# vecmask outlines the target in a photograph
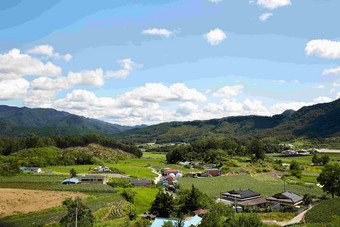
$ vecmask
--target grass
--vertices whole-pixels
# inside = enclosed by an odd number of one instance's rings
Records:
[[[185,188],[189,188],[193,184],[200,190],[203,192],[216,197],[216,198],[220,196],[220,193],[228,191],[234,189],[246,189],[248,188],[262,194],[262,196],[271,196],[277,193],[283,192],[284,189],[283,185],[283,181],[272,182],[270,181],[260,181],[255,179],[249,175],[245,174],[243,175],[239,175],[223,176],[219,177],[201,178],[183,178],[179,180],[180,186]],[[324,194],[321,189],[314,187],[315,188],[310,188],[298,185],[291,185],[286,184],[286,190],[294,192],[300,195],[303,195],[307,193],[321,197]]]
[[[262,220],[269,220],[284,221],[288,221],[295,217],[296,215],[295,213],[291,213],[285,212],[286,213],[280,212],[270,212],[266,213],[257,213],[261,219]]]
[[[335,215],[336,216],[340,217],[340,205],[339,207],[340,201],[340,196],[336,198],[327,200],[320,203],[307,212],[306,217],[306,222],[309,223],[326,223],[331,222],[335,219]]]
[[[64,175],[44,174],[21,174],[21,175],[9,177],[0,177],[0,183],[59,183],[63,181],[65,179],[69,177],[65,175]]]
[[[281,159],[283,163],[290,163],[294,160],[300,164],[302,164],[307,165],[312,164],[312,159],[313,155],[300,156],[292,157],[287,157],[281,154],[269,154],[268,156],[274,159]],[[336,163],[340,158],[340,154],[325,154],[329,156],[330,156],[330,163]],[[319,156],[322,156],[324,154],[319,154]]]
[[[151,204],[154,200],[158,192],[158,189],[156,188],[128,188],[130,189],[136,192],[137,192],[135,199],[135,203],[137,215],[141,214],[147,211],[151,208]],[[119,191],[121,192],[125,189],[120,188]]]

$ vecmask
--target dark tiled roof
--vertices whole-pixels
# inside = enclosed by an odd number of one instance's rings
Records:
[[[134,179],[129,182],[132,184],[139,184],[137,183],[141,184],[145,184],[152,183],[152,180],[140,180]]]
[[[275,194],[274,196],[268,197],[266,198],[269,200],[280,201],[284,202],[295,203],[300,201],[304,198],[292,192],[286,191],[286,192]],[[284,196],[285,197],[287,198],[279,198],[280,195]]]
[[[225,193],[222,193],[222,195],[233,196],[241,199],[246,198],[258,196],[262,195],[261,194],[253,191],[249,189],[242,189],[238,190],[235,190],[229,191]]]
[[[266,198],[255,198],[257,199],[245,200],[247,201],[238,202],[239,205],[247,206],[251,206],[265,203],[267,202]]]

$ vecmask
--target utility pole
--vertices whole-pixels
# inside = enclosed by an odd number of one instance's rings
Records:
[[[234,211],[235,218],[236,220],[236,208],[237,210],[236,201],[236,197],[234,197],[234,203],[235,213]]]
[[[78,208],[76,208],[76,216],[75,227],[77,227],[77,220]]]
[[[284,193],[286,191],[285,188],[285,177],[283,178],[284,180]]]

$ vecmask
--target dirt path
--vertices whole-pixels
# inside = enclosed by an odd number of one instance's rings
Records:
[[[154,181],[155,183],[155,185],[156,183],[157,185],[160,180],[162,176],[161,174],[157,172],[154,168],[150,167],[147,167],[151,169],[153,173],[157,174],[157,176]]]
[[[311,207],[304,211],[299,214],[289,221],[284,221],[280,222],[275,220],[263,220],[262,222],[269,225],[275,225],[284,226],[298,223],[302,221],[304,217],[308,210],[309,210],[314,206],[311,206]]]
[[[89,197],[86,195],[81,193],[61,192],[50,191],[36,190],[18,189],[0,188],[0,218],[18,213],[19,212],[26,213],[50,208],[60,206],[65,199],[70,197],[74,198],[78,196],[84,198]]]

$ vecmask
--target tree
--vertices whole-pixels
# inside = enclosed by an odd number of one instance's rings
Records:
[[[166,223],[165,221],[162,227],[174,227],[173,223],[171,222],[173,221],[167,221]]]
[[[252,159],[255,161],[257,161],[261,159],[264,160],[265,156],[265,152],[263,148],[264,147],[262,142],[259,140],[253,140],[249,146],[248,147],[248,151],[252,156],[253,154]]]
[[[174,208],[174,201],[172,196],[171,195],[160,190],[156,196],[155,200],[152,203],[150,210],[151,213],[156,214],[161,217],[169,217],[172,212],[173,212]]]
[[[309,194],[305,194],[303,198],[303,203],[306,205],[312,204],[313,202],[313,197]]]
[[[136,200],[134,200],[137,193],[138,192],[133,191],[130,189],[125,189],[121,194],[127,201],[133,204],[134,204],[134,201]]]
[[[216,212],[212,212],[205,214],[203,217],[202,223],[199,225],[202,227],[221,226],[223,226],[223,216]],[[224,203],[223,205],[225,206]]]
[[[77,225],[80,226],[93,226],[94,220],[94,216],[93,216],[91,211],[87,206],[82,203],[82,199],[80,197],[76,197],[74,201],[70,198],[68,198],[63,201],[63,205],[67,207],[67,213],[60,221],[60,225],[63,227],[71,227],[75,226],[76,218],[77,220]]]
[[[239,226],[246,227],[259,227],[263,226],[263,223],[262,223],[260,218],[259,217],[256,213],[249,213],[247,214],[242,214],[236,218],[232,225],[234,227],[241,227]]]
[[[290,166],[290,170],[292,175],[298,177],[296,178],[301,178],[302,172],[298,163],[294,160],[293,160]]]
[[[312,162],[314,165],[318,165],[322,162],[321,161],[319,157],[316,153],[313,154]]]
[[[70,175],[72,179],[73,178],[76,177],[77,173],[75,169],[73,167],[70,171]]]
[[[338,164],[329,164],[327,165],[326,165],[321,173],[317,179],[318,182],[322,185],[323,185],[323,190],[328,193],[330,193],[332,194],[332,198],[334,198],[334,195],[340,196],[340,165]]]
[[[330,159],[331,158],[327,155],[323,155],[322,157],[321,155],[321,159],[320,157],[322,165],[325,165],[329,163]]]

